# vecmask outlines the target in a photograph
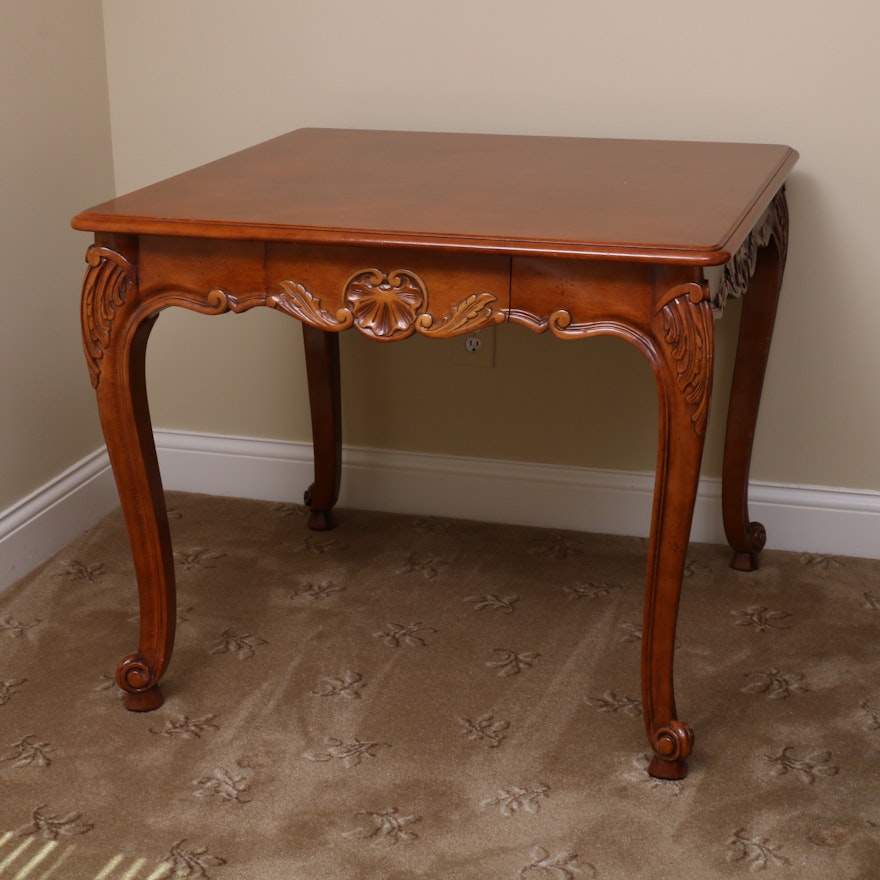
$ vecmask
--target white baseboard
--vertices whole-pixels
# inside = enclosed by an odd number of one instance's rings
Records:
[[[345,448],[340,506],[635,536],[648,535],[654,474],[354,448]],[[311,444],[160,430],[155,435],[165,489],[276,501],[299,501],[312,478]],[[114,508],[118,500],[104,449],[100,449],[0,515],[0,590],[28,572]],[[750,514],[768,528],[768,547],[815,553],[880,558],[880,492],[753,482],[750,493]],[[700,484],[691,539],[700,542],[724,543],[720,510],[720,480],[704,479]]]
[[[50,557],[119,504],[105,448],[100,448],[33,493],[0,513],[0,590],[4,589]]]
[[[653,490],[653,473],[605,470],[347,447],[343,456],[343,477],[340,505],[356,508],[452,517],[624,535],[648,536]],[[166,488],[279,501],[298,500],[312,478],[311,444],[163,431],[156,431],[156,441]],[[750,489],[750,515],[768,527],[768,547],[815,553],[880,558],[880,492],[753,482]],[[691,538],[696,542],[725,543],[720,508],[720,479],[703,479],[700,483]]]

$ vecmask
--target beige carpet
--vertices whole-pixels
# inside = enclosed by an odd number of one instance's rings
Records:
[[[678,784],[649,780],[637,679],[645,541],[349,511],[333,533],[309,533],[300,507],[172,494],[171,503],[180,597],[177,649],[165,682],[166,704],[153,714],[126,713],[111,679],[117,661],[136,647],[136,595],[122,519],[113,514],[0,598],[0,878],[280,880],[664,880],[676,877],[880,878],[880,562],[765,551],[759,573],[732,573],[724,547],[692,547],[680,620],[677,671],[680,711],[698,736],[688,778]]]

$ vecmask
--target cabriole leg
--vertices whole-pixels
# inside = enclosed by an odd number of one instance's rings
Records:
[[[137,242],[111,237],[107,241],[112,247],[93,246],[87,256],[88,268],[83,288],[82,313],[84,347],[98,401],[99,414],[131,544],[140,600],[140,639],[138,652],[124,658],[117,667],[116,682],[125,692],[125,707],[136,712],[157,709],[164,699],[158,683],[171,657],[175,631],[176,600],[172,550],[166,510],[147,403],[145,375],[146,344],[156,316],[143,314],[138,298],[136,272]]]
[[[764,525],[750,520],[748,509],[748,487],[751,456],[759,406],[782,279],[783,258],[773,239],[769,244],[758,251],[755,272],[743,301],[739,335],[729,408],[725,442],[722,484],[722,507],[725,532],[733,553],[731,567],[742,572],[758,569],[758,556],[766,541]]]
[[[692,283],[673,288],[663,300],[655,318],[655,351],[652,360],[659,393],[659,426],[658,459],[647,570],[642,651],[642,684],[644,719],[649,742],[655,754],[648,769],[651,776],[671,780],[683,778],[687,773],[686,760],[693,748],[693,730],[678,718],[674,697],[673,661],[677,615],[705,436],[712,379],[714,352],[714,331],[710,305],[700,284]]]
[[[333,510],[340,490],[342,455],[341,394],[338,333],[330,332],[302,323],[309,394],[314,454],[314,483],[305,491],[304,502],[310,509],[309,528],[320,531],[335,528]]]

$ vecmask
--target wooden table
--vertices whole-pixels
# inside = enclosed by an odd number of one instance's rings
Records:
[[[723,518],[736,569],[752,569],[765,540],[764,528],[748,519],[747,494],[751,446],[787,247],[788,217],[783,184],[798,155],[786,146],[302,129],[90,209],[74,218],[74,228],[95,232],[82,292],[82,328],[85,351],[133,551],[141,613],[139,649],[119,663],[116,678],[130,710],[151,711],[163,703],[159,683],[173,650],[176,585],[169,528],[147,404],[144,365],[148,336],[160,311],[172,305],[211,315],[266,306],[291,314],[303,324],[315,455],[315,481],[306,494],[312,529],[330,529],[342,471],[338,332],[351,328],[384,343],[420,334],[441,339],[507,321],[570,341],[601,334],[622,337],[646,355],[655,376],[659,398],[658,460],[647,568],[641,671],[644,721],[654,757],[648,772],[667,780],[684,777],[694,733],[676,714],[673,683],[673,656],[678,605],[707,421],[713,372],[714,324],[728,297],[745,293],[728,420],[723,469]],[[715,287],[705,280],[708,267],[724,267]]]

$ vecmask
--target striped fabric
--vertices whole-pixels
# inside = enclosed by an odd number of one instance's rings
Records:
[[[10,832],[0,833],[0,880],[164,880],[171,876],[168,863],[150,867],[146,858],[133,859],[122,854],[114,855],[105,861],[97,862],[93,873],[77,873],[75,879],[65,868],[65,864],[77,849],[77,845],[43,840],[31,836],[21,837]]]

